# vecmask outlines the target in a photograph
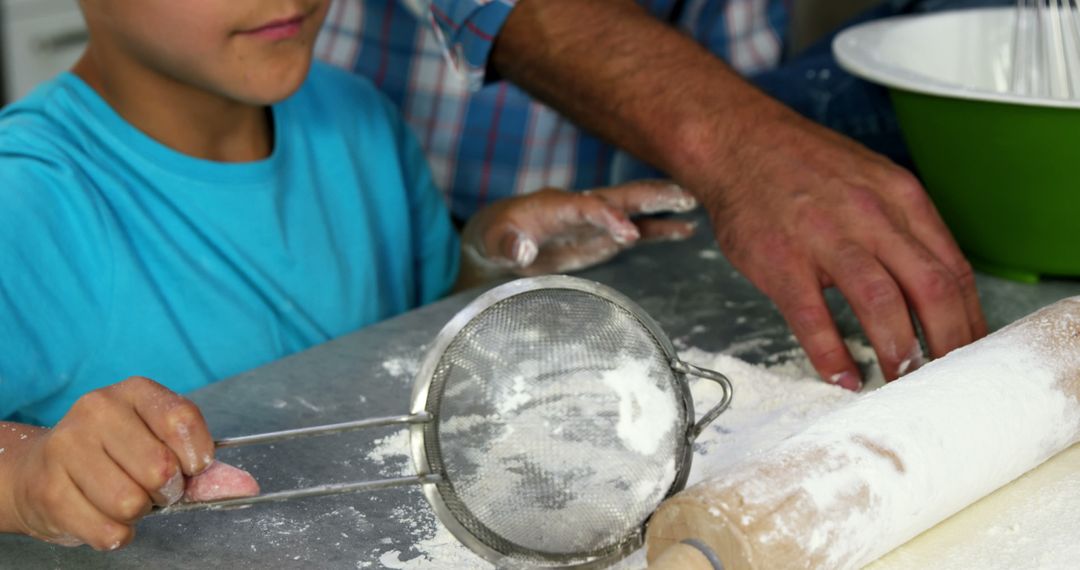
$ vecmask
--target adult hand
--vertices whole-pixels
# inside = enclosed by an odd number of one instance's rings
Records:
[[[876,352],[886,380],[892,380],[918,367],[923,361],[911,314],[918,317],[932,357],[939,357],[986,334],[987,329],[978,298],[973,272],[916,178],[887,159],[762,97],[763,110],[746,109],[742,115],[749,119],[739,126],[728,156],[719,157],[711,170],[694,185],[711,217],[719,243],[730,262],[775,302],[822,378],[855,391],[861,386],[860,374],[841,337],[824,300],[822,289],[835,286],[846,296]]]
[[[859,388],[859,374],[828,311],[821,289],[836,285],[850,301],[877,353],[886,378],[892,379],[917,366],[920,356],[910,312],[916,314],[935,357],[984,335],[986,329],[970,269],[918,182],[907,172],[849,140],[813,124],[760,92],[681,30],[662,21],[630,0],[520,0],[507,20],[492,51],[493,69],[587,129],[665,171],[697,196],[708,209],[721,246],[730,261],[776,302],[821,376],[853,390]]]
[[[670,182],[653,180],[637,182],[579,193],[548,189],[500,201],[479,212],[471,218],[463,232],[463,245],[467,261],[490,276],[508,272],[522,276],[574,271],[606,261],[622,250],[644,241],[685,239],[694,233],[694,223],[681,220],[647,217],[651,214],[691,211],[698,204],[689,193]]]
[[[185,490],[185,478],[201,474],[213,463],[214,446],[204,420],[195,404],[146,378],[134,378],[84,395],[52,430],[28,430],[26,441],[3,457],[3,495],[0,499],[0,527],[68,547],[85,543],[99,550],[114,550],[132,541],[135,523],[156,505],[165,506],[180,500]]]

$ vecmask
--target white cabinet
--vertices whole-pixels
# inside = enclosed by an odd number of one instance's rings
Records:
[[[6,90],[3,97],[10,102],[22,97],[40,83],[70,68],[81,54],[87,39],[86,29],[75,0],[2,0],[3,16],[0,20],[3,26],[2,32],[3,47],[0,51],[3,55],[4,83]]]

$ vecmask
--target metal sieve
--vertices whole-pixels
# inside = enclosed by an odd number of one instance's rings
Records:
[[[657,324],[636,304],[618,292],[594,282],[566,276],[544,276],[518,280],[489,290],[460,311],[437,335],[415,378],[411,414],[222,440],[218,447],[263,443],[296,437],[337,433],[379,425],[410,424],[411,453],[418,476],[315,487],[231,500],[175,505],[162,512],[240,506],[283,499],[419,484],[440,520],[463,544],[499,567],[604,567],[640,547],[644,523],[662,500],[682,489],[689,474],[693,440],[731,403],[731,383],[721,374],[682,362]],[[723,398],[695,424],[687,374],[714,381],[722,387]]]

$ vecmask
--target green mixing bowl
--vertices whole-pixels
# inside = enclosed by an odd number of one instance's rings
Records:
[[[855,75],[889,87],[903,134],[929,194],[957,240],[977,268],[996,275],[1033,282],[1045,275],[1080,276],[1080,102],[1012,95],[1008,92],[1014,16],[1013,8],[969,10],[886,19],[851,28],[839,35],[832,46],[840,65]]]

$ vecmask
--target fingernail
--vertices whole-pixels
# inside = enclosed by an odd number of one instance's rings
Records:
[[[688,212],[694,210],[698,205],[697,201],[688,191],[677,185],[673,185],[673,193],[677,195],[671,202],[670,208],[672,212],[681,213]]]
[[[658,196],[654,199],[644,203],[640,208],[640,214],[654,214],[663,212],[682,213],[688,212],[694,210],[698,204],[696,200],[693,196],[677,185],[672,185],[666,189]]]
[[[178,469],[174,474],[159,491],[161,495],[165,497],[166,501],[166,506],[174,504],[181,499],[184,493],[184,480],[181,471]]]
[[[909,352],[906,358],[902,360],[898,366],[896,374],[897,378],[903,376],[909,372],[912,372],[922,367],[925,363],[925,357],[920,345],[917,342]]]
[[[640,238],[640,232],[634,224],[613,219],[610,228],[610,233],[614,241],[620,245],[635,242]]]
[[[626,224],[621,230],[621,232],[616,240],[620,244],[632,243],[640,239],[640,233],[636,226],[632,224]]]
[[[522,268],[527,267],[534,262],[538,254],[538,246],[533,240],[523,235],[519,235],[515,241],[512,250],[513,259],[516,265]]]
[[[49,543],[65,547],[77,547],[85,544],[83,541],[69,534],[63,534],[52,538],[45,538],[44,540]]]
[[[841,373],[835,374],[829,377],[827,381],[830,383],[855,392],[861,390],[862,386],[862,381],[854,374],[848,371],[846,371]]]

